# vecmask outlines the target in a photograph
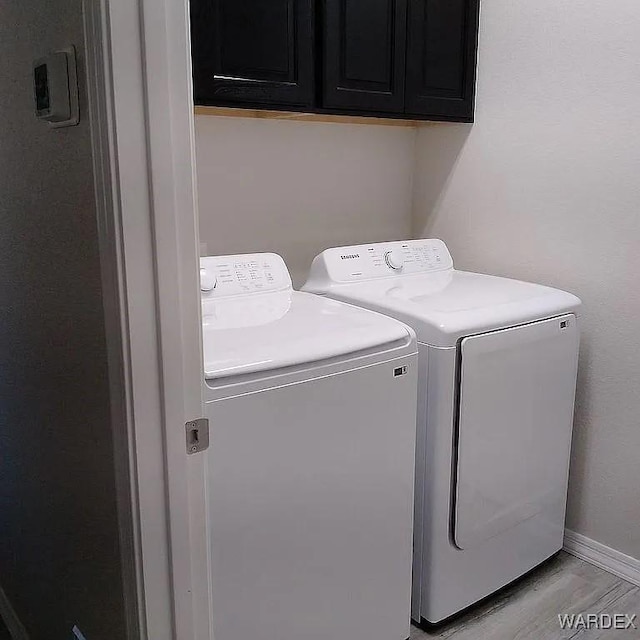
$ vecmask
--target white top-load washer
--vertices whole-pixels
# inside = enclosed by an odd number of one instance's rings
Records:
[[[419,623],[438,623],[490,594],[544,561],[562,548],[579,340],[577,314],[581,300],[566,292],[526,282],[455,270],[449,250],[441,240],[428,239],[328,249],[314,260],[305,290],[382,312],[408,323],[417,332],[419,347],[418,433],[416,463],[416,496],[412,617]]]
[[[293,291],[290,276],[282,258],[272,253],[201,258],[201,275],[206,409],[212,439],[207,452],[207,496],[213,631],[221,640],[344,640],[404,640],[409,637],[417,370],[417,345],[412,329],[386,316],[310,294]]]

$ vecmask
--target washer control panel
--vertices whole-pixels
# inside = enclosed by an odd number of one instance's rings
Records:
[[[258,254],[243,254],[237,255],[201,257],[200,262],[200,280],[202,296],[216,298],[252,294],[266,292],[287,290],[293,288],[289,272],[283,260],[279,255],[271,253],[260,253]]]
[[[453,269],[453,260],[444,242],[436,239],[426,239],[398,242],[391,242],[334,248],[324,251],[315,261],[322,261],[328,277],[332,282],[349,282],[440,271]],[[318,265],[314,262],[312,273]]]

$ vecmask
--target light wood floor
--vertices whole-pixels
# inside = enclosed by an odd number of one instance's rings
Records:
[[[640,588],[626,582],[606,572],[565,553],[564,552],[531,575],[490,600],[448,624],[428,632],[412,627],[411,640],[570,640],[640,640]],[[574,613],[637,614],[636,630],[562,630],[558,620],[558,614],[569,614]]]
[[[530,576],[448,624],[429,632],[413,627],[410,640],[640,640],[640,630],[587,630],[578,631],[561,629],[558,620],[558,614],[584,613],[637,614],[640,628],[640,589],[608,573],[569,555],[562,553]],[[0,640],[10,637],[0,620]]]

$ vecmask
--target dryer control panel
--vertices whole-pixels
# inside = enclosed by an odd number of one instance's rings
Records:
[[[201,290],[203,298],[218,298],[267,292],[283,291],[292,289],[292,282],[287,268],[283,260],[279,255],[271,253],[260,253],[256,254],[247,254],[201,257],[200,262],[200,276]]]
[[[311,272],[312,277],[320,271],[324,271],[324,277],[333,282],[345,283],[404,275],[420,274],[447,270],[453,268],[453,260],[444,242],[437,239],[424,239],[351,246],[327,249],[315,259]]]

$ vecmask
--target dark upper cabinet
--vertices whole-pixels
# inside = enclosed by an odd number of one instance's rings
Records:
[[[404,109],[407,0],[325,0],[323,20],[324,66],[322,107],[401,113]]]
[[[479,6],[479,0],[409,0],[406,89],[405,112],[411,114],[459,120],[473,120],[474,104]]]
[[[315,89],[314,38],[314,0],[191,0],[192,50],[196,104],[287,106],[309,108],[313,106]]]
[[[191,0],[193,66],[196,104],[384,116],[469,122],[473,120],[479,0]]]

